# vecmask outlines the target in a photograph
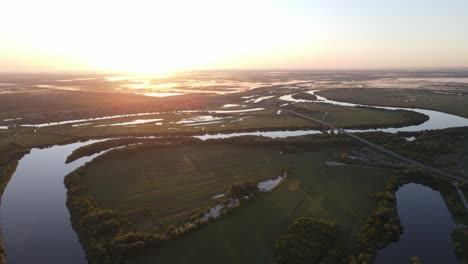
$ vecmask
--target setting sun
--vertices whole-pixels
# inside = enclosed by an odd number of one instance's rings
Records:
[[[14,12],[7,12],[0,21],[15,27],[3,27],[0,37],[3,43],[13,46],[11,53],[27,53],[52,57],[50,64],[73,64],[90,69],[121,71],[135,73],[161,72],[175,70],[217,67],[233,68],[238,66],[236,62],[243,58],[250,62],[268,55],[279,56],[291,47],[292,42],[306,41],[303,28],[299,27],[301,18],[285,20],[285,15],[279,12],[278,6],[267,1],[257,1],[253,3],[246,1],[227,2],[219,1],[86,1],[73,2],[51,0],[41,1],[31,1],[22,0],[7,2],[9,9],[21,9],[23,18],[13,17]],[[29,5],[28,9],[23,9],[23,5]],[[257,61],[250,67],[256,67]]]
[[[190,1],[185,0],[165,1],[149,1],[145,0],[127,1],[92,0],[74,1],[46,0],[42,1],[25,0],[3,1],[0,22],[0,67],[11,71],[26,70],[100,70],[136,73],[163,72],[175,70],[253,68],[293,68],[297,69],[318,68],[354,68],[417,67],[429,64],[450,67],[468,65],[468,38],[455,30],[459,25],[466,24],[466,6],[455,10],[439,4],[427,6],[445,18],[441,21],[432,19],[416,4],[408,4],[404,9],[397,7],[399,18],[391,21],[388,12],[382,3],[364,0],[359,6],[351,3],[312,1],[274,1],[262,0],[216,1],[212,0]],[[434,28],[434,34],[426,34],[422,28]],[[410,22],[417,14],[420,18],[417,24]]]

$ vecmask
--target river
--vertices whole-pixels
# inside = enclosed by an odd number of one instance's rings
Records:
[[[426,130],[444,129],[448,128],[468,126],[468,119],[466,118],[455,115],[432,110],[421,109],[417,108],[388,107],[371,105],[353,104],[355,103],[342,102],[330,100],[322,96],[315,94],[318,91],[316,90],[308,92],[317,96],[317,102],[332,104],[351,107],[371,107],[380,109],[393,110],[402,110],[411,111],[426,115],[430,118],[427,121],[421,124],[417,125],[413,125],[400,128],[385,128],[377,129],[355,130],[351,129],[346,131],[351,132],[364,132],[379,131],[392,133],[401,132],[412,132]]]
[[[311,90],[306,93],[317,96],[316,100],[294,99],[292,94],[284,95],[278,98],[286,102],[297,103],[324,103],[349,107],[370,107],[388,110],[400,110],[411,111],[426,115],[430,118],[421,124],[417,125],[413,125],[397,128],[360,129],[347,129],[348,132],[372,132],[379,131],[392,133],[401,132],[413,132],[427,130],[444,129],[448,128],[468,126],[468,118],[463,117],[438,111],[415,108],[391,107],[358,104],[331,100],[317,94],[320,90]],[[64,121],[39,124],[24,124],[19,126],[30,127],[37,127],[37,128],[60,125],[73,124],[72,126],[78,126],[86,124],[91,124],[90,121],[96,121],[121,118],[124,117],[140,117],[161,114],[160,112],[152,112],[148,113],[126,114],[119,115],[98,117],[85,119],[69,120]],[[233,133],[210,135],[208,134],[199,138],[205,139],[212,138],[222,138],[246,135],[260,135],[268,137],[284,137],[284,131],[277,133],[279,131],[267,131],[265,132]],[[250,109],[230,110],[206,110],[205,112],[219,114],[253,112],[263,110],[265,108],[248,108]],[[318,130],[301,130],[303,131],[293,133],[290,130],[288,136],[294,136],[312,134],[318,133]],[[204,112],[199,110],[189,110],[185,111],[175,111],[181,113],[191,113]],[[139,119],[138,121],[144,123],[146,119]],[[8,126],[2,126],[0,129],[8,129]],[[266,97],[261,97],[258,99],[263,99]],[[152,119],[147,119],[151,121]]]
[[[411,257],[416,256],[425,264],[441,264],[439,263],[453,264],[457,263],[453,245],[451,238],[451,234],[455,227],[455,224],[447,207],[440,193],[420,184],[410,183],[398,189],[396,193],[397,203],[397,208],[401,223],[403,227],[403,233],[400,237],[398,242],[391,243],[385,248],[378,252],[375,260],[375,264],[410,263]]]
[[[335,101],[328,99],[315,93],[321,90],[312,90],[307,93],[317,96],[317,100],[313,100],[297,99],[293,98],[294,93],[282,96],[278,99],[288,102],[297,103],[324,103],[349,107],[370,107],[389,110],[400,110],[411,111],[426,115],[430,118],[421,124],[417,125],[413,125],[397,128],[360,129],[346,129],[347,132],[374,132],[379,131],[391,133],[404,132],[414,132],[426,130],[432,130],[468,126],[468,119],[466,118],[455,115],[432,110],[413,108],[392,107],[388,107],[369,105],[356,104],[352,103]],[[262,136],[274,138],[280,138],[316,134],[320,132],[317,130],[301,130],[299,131],[265,131],[251,132],[207,134],[195,137],[205,140],[208,139],[219,139],[245,135]]]
[[[73,150],[98,141],[94,140],[83,143],[77,143],[41,149],[34,148],[20,160],[17,168],[6,188],[1,200],[0,214],[3,242],[7,256],[7,263],[12,264],[37,263],[66,263],[73,264],[86,263],[85,254],[72,227],[69,219],[70,215],[66,206],[66,189],[63,182],[64,176],[91,160],[99,154],[83,158],[69,164],[65,164],[66,158]]]

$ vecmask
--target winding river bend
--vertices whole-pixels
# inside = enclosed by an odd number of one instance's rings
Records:
[[[425,130],[433,130],[468,126],[468,119],[466,118],[455,115],[437,111],[416,108],[388,107],[372,105],[366,105],[330,100],[317,94],[315,94],[321,90],[312,90],[307,93],[317,96],[317,100],[313,100],[293,99],[292,94],[280,97],[281,100],[292,102],[301,102],[324,103],[349,107],[369,107],[388,110],[402,110],[411,111],[426,115],[430,118],[427,121],[418,125],[414,125],[398,128],[362,129],[364,130],[352,129],[347,129],[348,132],[366,132],[379,131],[391,133],[402,132],[413,132]]]
[[[85,145],[93,143],[98,141],[89,141],[84,143],[77,143],[41,149],[33,149],[21,159],[16,170],[6,188],[1,201],[0,213],[3,241],[7,257],[7,263],[11,264],[38,263],[71,263],[75,264],[86,263],[85,254],[71,225],[68,210],[66,206],[66,190],[63,182],[64,176],[91,160],[99,154],[90,157],[86,157],[69,164],[65,164],[66,158],[73,150]]]
[[[379,131],[391,133],[404,132],[414,132],[426,130],[434,130],[468,126],[468,118],[461,117],[456,115],[446,113],[432,110],[413,108],[391,107],[387,107],[371,105],[364,105],[330,100],[317,94],[315,94],[321,90],[314,90],[306,92],[317,97],[317,100],[294,99],[292,94],[282,96],[278,99],[292,103],[324,103],[349,107],[370,107],[388,110],[400,110],[411,111],[426,115],[430,118],[421,124],[417,125],[413,125],[397,128],[360,129],[345,129],[349,132],[375,132]],[[239,133],[229,133],[207,134],[195,137],[205,140],[208,139],[219,139],[247,135],[262,136],[274,138],[281,138],[322,133],[317,130],[301,130],[299,131],[263,131]]]
[[[426,115],[430,118],[422,124],[409,126],[398,128],[369,129],[365,130],[346,130],[352,132],[364,132],[379,131],[392,133],[401,132],[412,132],[426,130],[446,129],[447,128],[468,126],[468,119],[466,118],[455,115],[432,110],[413,108],[392,107],[388,107],[369,105],[365,105],[342,102],[335,101],[329,100],[322,96],[317,95],[317,101],[332,104],[355,107],[359,106],[368,107],[372,107],[380,109],[393,110],[402,110],[411,111]],[[311,91],[312,95],[316,91]]]
[[[65,164],[66,157],[79,147],[96,142],[96,140],[82,143],[77,143],[41,149],[33,149],[19,161],[18,167],[7,186],[3,195],[0,207],[0,217],[4,244],[9,264],[32,263],[86,263],[85,254],[69,221],[69,213],[65,204],[66,200],[66,190],[63,183],[64,176],[71,172],[100,154],[82,158],[69,164]],[[419,222],[426,215],[412,214],[405,214],[406,210],[400,212],[400,208],[406,208],[405,204],[412,206],[413,202],[421,202],[422,198],[427,205],[434,203],[443,216],[443,222],[434,238],[444,242],[443,255],[445,261],[438,263],[449,263],[454,260],[453,249],[449,238],[453,222],[449,222],[450,216],[444,204],[440,204],[441,197],[439,193],[431,190],[432,194],[426,194],[410,184],[401,188],[398,192],[399,206],[399,211],[406,234],[402,235],[401,241],[397,244],[393,244],[381,251],[377,257],[379,264],[390,258],[389,254],[401,255],[402,263],[408,262],[407,253],[386,253],[390,252],[401,252],[406,248],[418,247],[422,251],[412,251],[408,253],[420,257],[424,263],[430,263],[423,251],[431,251],[434,247],[424,244],[425,236],[411,234],[413,226],[405,223]],[[436,111],[420,109],[411,109],[391,107],[369,106],[384,109],[393,110],[399,109],[418,112],[429,116],[429,120],[420,125],[397,128],[358,130],[347,130],[351,132],[381,131],[394,133],[400,131],[419,131],[427,129],[441,129],[446,128],[468,126],[468,119]],[[247,135],[263,136],[275,138],[281,138],[321,133],[316,130],[305,130],[301,131],[277,131],[234,133],[198,136],[199,139],[224,138]],[[318,96],[318,100],[313,102],[337,104],[344,106],[368,106],[334,101]],[[418,245],[398,244],[407,240]],[[74,120],[73,123],[86,122],[86,120]],[[282,100],[291,101],[286,96]],[[450,247],[451,255],[446,247]],[[413,236],[419,238],[414,241]],[[440,248],[434,252],[441,252]],[[316,91],[310,91],[311,95]]]

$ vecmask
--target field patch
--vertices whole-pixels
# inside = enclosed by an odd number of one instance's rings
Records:
[[[290,173],[283,183],[270,193],[263,194],[257,199],[240,208],[221,220],[210,224],[196,231],[169,242],[161,248],[152,250],[136,259],[131,263],[199,263],[208,259],[214,263],[224,263],[227,259],[231,263],[275,263],[274,248],[274,243],[287,228],[288,224],[298,217],[305,216],[323,219],[330,221],[337,221],[342,227],[341,238],[347,252],[352,252],[355,248],[357,236],[362,224],[371,211],[375,207],[375,203],[369,196],[372,192],[383,189],[384,183],[395,172],[387,170],[351,167],[333,167],[325,165],[324,161],[329,155],[325,152],[305,153],[295,156],[295,162]]]
[[[110,159],[103,160],[90,166],[84,179],[89,190],[90,195],[94,197],[101,207],[117,210],[123,212],[139,212],[139,223],[134,227],[138,229],[159,231],[159,227],[184,221],[191,214],[194,209],[215,205],[216,201],[210,197],[226,192],[231,184],[251,179],[258,181],[272,179],[281,175],[281,169],[292,165],[294,155],[281,154],[281,149],[230,145],[224,146],[207,144],[203,146],[192,145],[176,147],[166,147],[151,149],[146,149],[130,155],[115,155]]]
[[[195,209],[212,207],[217,203],[212,197],[226,191],[232,183],[251,179],[259,181],[277,178],[283,169],[288,168],[288,175],[278,187],[267,193],[259,193],[257,197],[216,222],[208,224],[195,231],[169,241],[162,248],[150,250],[134,263],[198,263],[207,259],[220,263],[228,259],[235,263],[274,263],[274,243],[293,219],[304,216],[336,221],[342,226],[342,241],[349,253],[354,250],[358,233],[363,222],[375,206],[370,194],[383,188],[385,181],[395,172],[383,169],[342,166],[327,166],[326,162],[333,159],[336,151],[344,151],[345,147],[323,150],[285,150],[278,146],[251,146],[224,144],[206,144],[146,148],[132,152],[117,152],[109,157],[90,164],[83,178],[89,193],[101,208],[115,210],[132,220],[127,229],[150,232],[164,232],[170,224],[183,224]]]
[[[462,94],[452,93],[446,93],[438,91],[401,89],[397,90],[391,89],[335,89],[318,92],[318,94],[323,96],[331,100],[350,102],[354,103],[372,105],[388,106],[429,109],[457,115],[468,118],[468,96]]]

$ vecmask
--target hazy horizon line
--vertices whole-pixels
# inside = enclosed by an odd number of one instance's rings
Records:
[[[306,71],[347,71],[367,72],[376,71],[374,72],[383,71],[448,71],[468,71],[468,66],[439,67],[429,66],[427,67],[390,67],[368,68],[213,68],[197,69],[177,70],[165,72],[129,73],[129,72],[105,70],[75,70],[53,71],[0,71],[0,74],[117,74],[140,75],[162,74],[179,73],[195,72],[234,71],[255,71],[259,72],[274,71],[289,71],[293,72]]]

